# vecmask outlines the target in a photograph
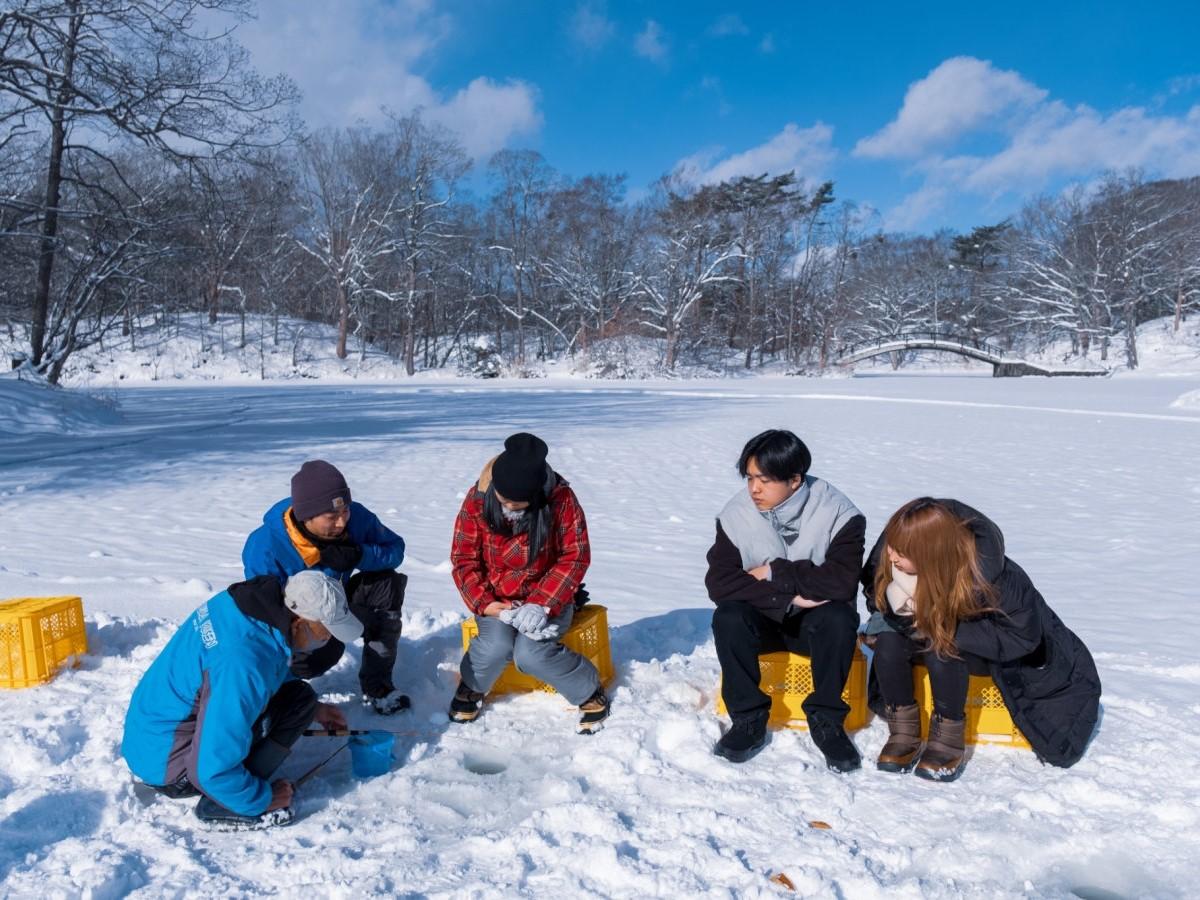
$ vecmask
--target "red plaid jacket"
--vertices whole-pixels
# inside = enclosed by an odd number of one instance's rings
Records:
[[[477,615],[495,600],[544,605],[552,617],[572,604],[590,561],[590,549],[585,518],[576,496],[564,480],[560,479],[549,499],[552,515],[551,533],[533,564],[527,567],[528,535],[507,536],[491,532],[484,515],[484,492],[490,480],[490,463],[478,484],[470,489],[457,516],[451,549],[452,576],[467,606]]]

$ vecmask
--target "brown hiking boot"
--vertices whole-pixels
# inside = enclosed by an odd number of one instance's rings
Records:
[[[894,773],[906,773],[914,767],[921,744],[920,714],[918,705],[914,703],[906,706],[886,707],[886,716],[889,729],[889,738],[881,750],[877,758],[877,768],[882,771]]]
[[[930,731],[925,750],[915,770],[915,774],[928,780],[944,782],[952,781],[959,777],[964,766],[964,735],[965,719],[947,720],[936,714],[931,718]]]
[[[479,716],[485,695],[471,690],[465,683],[460,682],[450,706],[448,715],[451,721],[462,723],[468,723],[473,721]]]
[[[578,728],[578,734],[592,734],[600,730],[610,713],[610,702],[603,688],[599,686],[594,693],[578,708],[582,714]]]

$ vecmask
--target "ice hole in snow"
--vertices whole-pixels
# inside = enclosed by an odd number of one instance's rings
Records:
[[[495,775],[503,773],[508,767],[508,761],[502,754],[495,752],[474,752],[466,755],[463,760],[463,767],[468,771],[478,775]]]

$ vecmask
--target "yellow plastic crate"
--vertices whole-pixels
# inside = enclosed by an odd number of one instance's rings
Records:
[[[964,738],[967,744],[1000,744],[1018,748],[1031,749],[1030,744],[1013,721],[1001,695],[992,678],[986,675],[972,675],[969,679],[965,716]],[[927,736],[933,707],[932,693],[927,668],[918,664],[914,669],[914,691],[921,713],[923,736]]]
[[[801,705],[814,688],[810,658],[784,650],[760,655],[760,689],[771,697],[769,723],[792,728],[807,729],[806,717]],[[844,724],[846,731],[856,730],[865,726],[871,716],[867,703],[867,666],[865,656],[856,648],[842,699],[851,707]],[[719,687],[717,697],[717,714],[727,713]]]
[[[588,604],[576,612],[570,628],[561,641],[564,645],[590,660],[598,670],[601,683],[606,685],[612,680],[614,672],[608,633],[606,606]],[[535,691],[555,692],[551,686],[517,670],[511,661],[492,688],[492,694]],[[462,623],[462,642],[464,653],[469,647],[470,643],[478,634],[478,628],[475,620],[473,616]]]
[[[76,596],[38,598],[19,598],[0,602],[0,688],[24,688],[47,682],[65,665],[78,666],[78,657],[88,652],[81,598]]]

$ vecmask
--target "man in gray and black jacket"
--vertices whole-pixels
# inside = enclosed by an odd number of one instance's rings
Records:
[[[844,773],[861,767],[860,755],[844,731],[843,723],[849,708],[841,698],[854,654],[858,624],[856,598],[865,542],[865,518],[854,504],[829,483],[807,474],[812,456],[802,441],[790,431],[767,430],[748,441],[736,466],[748,485],[730,500],[717,518],[715,542],[709,551],[706,587],[717,608],[713,618],[713,631],[722,674],[722,696],[733,723],[715,747],[714,753],[736,763],[746,761],[764,747],[771,698],[760,690],[759,654],[784,649],[811,658],[814,689],[802,704],[811,736],[831,769]]]

